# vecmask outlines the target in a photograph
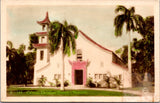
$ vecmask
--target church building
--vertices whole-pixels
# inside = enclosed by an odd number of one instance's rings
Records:
[[[129,80],[128,77],[130,75],[127,67],[117,55],[112,51],[104,47],[97,43],[93,40],[86,34],[80,30],[79,31],[78,37],[76,40],[76,53],[74,56],[73,54],[69,57],[66,55],[64,59],[65,68],[64,69],[64,79],[68,81],[71,86],[73,86],[80,85],[85,86],[88,78],[92,78],[93,82],[98,82],[104,79],[104,77],[108,75],[114,77],[112,76],[117,76],[120,78],[122,86],[125,88],[130,86]],[[53,55],[50,54],[48,40],[49,27],[50,21],[48,16],[48,12],[47,11],[45,19],[41,21],[37,21],[37,23],[41,25],[43,29],[43,32],[36,32],[36,34],[39,38],[39,43],[37,44],[33,44],[34,47],[37,48],[36,59],[36,63],[34,69],[34,79],[33,83],[34,85],[38,85],[38,80],[43,76],[47,78],[46,87],[51,82],[55,83],[55,79],[57,79],[60,81],[61,77],[62,61],[62,55],[60,50],[56,53]]]

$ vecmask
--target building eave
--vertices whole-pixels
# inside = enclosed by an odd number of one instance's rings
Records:
[[[38,48],[43,48],[48,46],[48,44],[44,43],[40,43],[42,44],[33,44],[33,47]]]
[[[97,43],[93,40],[80,30],[78,31],[88,40],[97,46],[104,50],[108,52],[112,52],[112,51],[104,47]]]
[[[108,52],[113,53],[116,55],[114,52],[104,47],[97,43],[93,40],[80,30],[78,31],[89,41],[97,46],[103,50]],[[123,68],[123,69],[128,70],[128,68],[119,64],[112,61],[112,63]],[[117,57],[120,59],[118,56]],[[123,62],[123,61],[122,60],[122,62]]]
[[[36,35],[39,36],[46,36],[47,34],[47,32],[36,32]]]
[[[48,17],[48,12],[46,12],[46,16],[44,20],[40,21],[37,21],[38,24],[42,25],[46,24],[50,24],[49,15]]]

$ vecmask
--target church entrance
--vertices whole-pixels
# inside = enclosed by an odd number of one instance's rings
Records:
[[[82,85],[83,83],[83,70],[75,70],[75,84],[78,85]]]
[[[88,62],[86,61],[72,61],[74,62],[69,61],[69,62],[72,66],[72,76],[71,74],[72,81],[72,85],[84,85],[85,86],[86,85],[87,75],[87,70],[86,66]]]

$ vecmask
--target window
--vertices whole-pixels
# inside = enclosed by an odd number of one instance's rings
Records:
[[[103,79],[103,74],[99,74],[99,79]]]
[[[100,62],[100,66],[103,67],[104,65],[104,63],[102,62]]]
[[[61,79],[61,74],[54,74],[54,79]]]
[[[44,51],[40,51],[40,60],[43,60],[44,56]]]
[[[44,41],[44,38],[46,37],[42,36],[41,39],[41,43],[45,42]]]
[[[82,52],[79,48],[77,51],[77,60],[82,61]]]
[[[95,73],[94,78],[100,80],[107,78],[107,75],[105,74],[96,74]]]
[[[61,79],[61,74],[58,74],[58,79]]]
[[[54,75],[54,79],[57,79],[57,75],[55,73]]]
[[[98,79],[98,74],[95,74],[95,79]]]
[[[107,75],[105,74],[103,74],[103,79],[107,78]]]

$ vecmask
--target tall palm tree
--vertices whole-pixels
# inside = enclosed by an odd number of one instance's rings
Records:
[[[64,58],[66,54],[69,56],[70,56],[71,52],[72,49],[72,53],[75,54],[76,44],[75,39],[77,39],[78,33],[78,28],[74,25],[68,25],[67,21],[64,21],[64,24],[61,23],[57,21],[53,22],[51,22],[50,25],[49,39],[50,49],[51,54],[53,54],[59,50],[60,48],[62,52],[62,67],[61,82],[61,90],[64,90]]]
[[[121,12],[120,14],[116,16],[114,20],[115,32],[115,36],[117,36],[117,37],[122,35],[122,30],[125,23],[126,25],[126,33],[127,33],[129,37],[128,46],[128,67],[130,75],[130,79],[129,77],[130,83],[130,87],[132,87],[132,80],[131,75],[132,77],[131,73],[132,73],[131,67],[132,69],[131,64],[131,45],[130,47],[131,37],[130,38],[132,31],[135,31],[137,27],[142,26],[142,22],[140,22],[144,19],[140,16],[141,15],[135,14],[135,9],[136,8],[132,7],[128,9],[124,6],[119,5],[115,10],[116,13]]]

